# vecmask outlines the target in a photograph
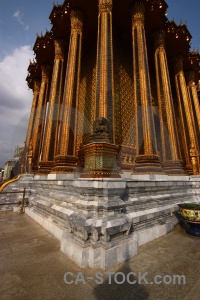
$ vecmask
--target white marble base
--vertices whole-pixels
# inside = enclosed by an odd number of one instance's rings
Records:
[[[112,188],[125,189],[126,187],[126,181],[121,179],[108,178],[92,179],[83,179],[81,178],[73,182],[74,187],[87,188],[107,189],[114,189]]]
[[[95,248],[85,245],[81,246],[73,237],[73,235],[59,227],[58,225],[52,222],[51,218],[41,215],[34,211],[33,208],[25,208],[25,213],[38,223],[43,227],[61,242],[61,251],[81,268],[90,267],[93,269],[98,269],[107,270],[119,264],[124,262],[138,253],[138,248],[143,245],[166,234],[174,229],[174,224],[176,223],[172,217],[172,221],[167,221],[166,223],[149,228],[133,233],[128,237],[106,243],[106,245]]]
[[[25,208],[25,213],[34,220],[47,230],[50,233],[59,240],[61,241],[61,240],[63,233],[63,229],[61,228],[56,224],[52,222],[51,218],[46,218],[43,216],[37,213],[31,208],[27,208],[29,207]]]
[[[25,173],[27,174],[23,174],[21,178],[21,181],[33,180],[34,176],[34,174],[33,174]]]
[[[137,237],[133,235],[123,241],[112,247],[108,249],[104,249],[103,247],[96,248],[88,247],[84,248],[79,245],[70,238],[69,233],[65,232],[61,241],[61,251],[81,268],[90,267],[93,269],[101,268],[99,269],[107,270],[119,264],[136,255],[138,250]]]
[[[174,223],[169,221],[165,223],[165,224],[152,227],[152,228],[145,229],[141,231],[138,232],[138,247],[139,247],[164,235],[170,232],[174,229]],[[178,224],[178,221],[177,222]]]
[[[187,181],[189,180],[189,176],[173,176],[158,174],[131,174],[130,178],[129,176],[128,178],[135,181]]]
[[[200,181],[200,175],[193,175],[189,177],[189,180],[192,181]]]
[[[46,180],[47,179],[47,175],[35,175],[34,178],[34,180],[40,180],[38,181],[42,180]]]
[[[77,180],[80,176],[80,174],[78,173],[73,173],[69,174],[65,173],[66,174],[62,173],[55,174],[57,173],[53,174],[49,174],[48,173],[47,180]]]
[[[179,210],[177,203],[192,202],[200,202],[200,176],[190,176],[146,175],[134,175],[129,179],[122,178],[118,179],[112,178],[89,179],[81,178],[74,178],[79,174],[50,174],[47,181],[47,176],[35,176],[34,181],[29,175],[24,175],[23,180],[10,184],[7,190],[14,191],[20,191],[26,188],[26,198],[29,202],[29,208],[25,207],[25,212],[33,219],[58,239],[61,243],[61,250],[72,260],[81,267],[86,267],[108,269],[120,263],[137,254],[138,247],[160,237],[173,229],[174,224],[178,223],[178,219],[173,214]],[[133,233],[129,234],[128,227],[129,223],[133,225]],[[126,232],[129,236],[123,236]]]

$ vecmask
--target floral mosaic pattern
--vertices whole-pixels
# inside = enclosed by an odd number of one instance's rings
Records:
[[[180,207],[181,213],[181,214],[184,218],[186,220],[192,222],[200,222],[200,210],[190,209],[183,208],[182,210]]]

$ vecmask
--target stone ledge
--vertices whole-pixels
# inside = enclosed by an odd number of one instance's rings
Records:
[[[26,208],[25,212],[29,216],[43,227],[54,236],[61,242],[61,251],[73,261],[81,268],[90,267],[93,269],[101,268],[99,269],[107,270],[119,264],[136,255],[137,255],[139,246],[143,245],[173,230],[174,228],[174,220],[167,220],[164,224],[141,230],[136,232],[121,240],[112,241],[100,247],[93,247],[86,243],[82,242],[82,244],[78,243],[71,234],[53,222],[51,218],[44,216],[30,208]]]

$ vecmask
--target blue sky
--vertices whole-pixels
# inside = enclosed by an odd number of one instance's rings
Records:
[[[0,167],[2,167],[7,160],[13,156],[15,145],[23,145],[26,136],[27,122],[29,117],[32,99],[32,91],[28,90],[25,80],[27,73],[27,68],[29,64],[29,60],[33,58],[32,48],[36,38],[37,33],[45,32],[46,28],[51,29],[50,22],[48,18],[53,6],[53,0],[0,0],[0,116],[1,120],[0,141]],[[187,21],[187,26],[193,37],[192,42],[192,48],[200,48],[200,20],[199,16],[200,10],[200,0],[167,0],[169,6],[168,13],[168,18],[171,19],[174,17],[176,23]],[[64,3],[61,0],[57,3]]]

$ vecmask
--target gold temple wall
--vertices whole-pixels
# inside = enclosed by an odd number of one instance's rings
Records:
[[[198,143],[200,124],[198,114],[200,110],[198,106],[199,102],[195,82],[194,86],[185,84],[185,62],[181,71],[174,72],[174,55],[170,48],[167,38],[163,47],[158,47],[156,52],[153,36],[158,30],[152,31],[147,3],[133,1],[133,6],[126,16],[129,22],[123,21],[130,26],[125,33],[119,30],[123,23],[118,26],[119,12],[117,8],[118,4],[112,0],[99,0],[99,14],[95,13],[96,22],[93,31],[88,26],[88,19],[83,18],[83,31],[81,26],[81,38],[83,37],[81,52],[74,46],[69,58],[75,58],[73,75],[72,68],[66,64],[67,57],[66,50],[64,56],[57,58],[54,64],[54,70],[51,85],[51,92],[49,98],[49,108],[46,117],[45,143],[42,148],[42,160],[47,166],[49,171],[58,162],[57,155],[61,159],[58,172],[62,166],[72,156],[78,160],[78,153],[82,146],[90,143],[90,136],[93,130],[94,121],[101,116],[109,119],[112,136],[111,141],[119,147],[118,163],[122,170],[133,170],[133,172],[150,173],[159,173],[166,172],[165,166],[169,172],[177,169],[177,163],[183,161],[185,169],[190,173],[190,149],[191,139]],[[71,87],[63,97],[63,85],[67,78],[71,83]],[[72,27],[75,32],[80,30],[79,23],[75,22]],[[68,134],[63,134],[62,130],[63,125],[67,128]],[[70,119],[68,123],[62,118],[68,114]],[[69,112],[63,101],[64,97],[68,102]],[[80,45],[74,38],[74,45]],[[163,26],[162,31],[168,34]],[[184,167],[180,163],[179,170]],[[28,138],[31,134],[30,125]],[[62,42],[66,43],[66,37]],[[76,160],[73,161],[76,167]],[[76,83],[72,83],[72,78]],[[34,145],[38,144],[34,141]]]
[[[120,41],[114,41],[114,87],[115,85],[114,94],[114,114],[115,120],[113,123],[115,124],[113,129],[115,137],[115,143],[127,147],[135,148],[135,128],[134,113],[135,115],[133,96],[132,55],[132,51],[126,47],[120,47]],[[95,114],[96,110],[95,94],[96,88],[96,50],[94,46],[92,53],[82,59],[81,76],[79,94],[78,117],[77,151],[81,144],[87,144],[89,141],[89,137],[92,130],[93,123],[96,118]]]
[[[135,115],[133,87],[133,80],[132,57],[132,51],[126,47],[127,46],[122,47],[120,41],[114,41],[114,69],[115,91],[115,124],[116,124],[115,128],[116,144],[135,148]]]
[[[93,49],[92,53],[83,58],[82,61],[80,81],[79,89],[78,110],[77,114],[78,114],[77,120],[78,120],[77,128],[76,149],[79,150],[80,146],[88,143],[89,141],[90,134],[92,130],[93,122],[95,121],[96,115],[95,116],[96,108],[95,96],[96,86],[96,49]]]

